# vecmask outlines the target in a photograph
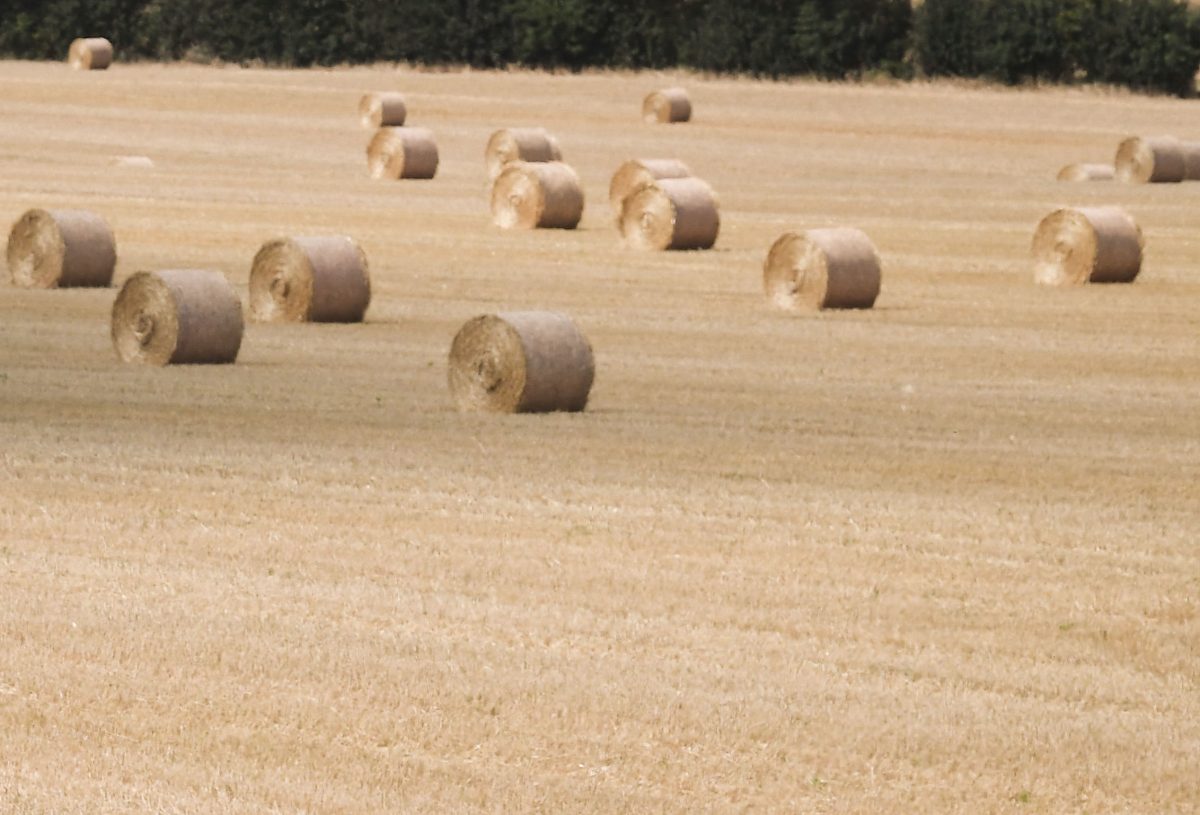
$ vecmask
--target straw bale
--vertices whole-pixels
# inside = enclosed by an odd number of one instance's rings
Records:
[[[359,105],[359,113],[362,126],[369,129],[387,126],[404,126],[407,114],[406,102],[403,94],[396,92],[372,92],[364,95],[361,99]]]
[[[711,187],[698,177],[662,179],[642,187],[626,197],[619,222],[620,231],[628,244],[641,249],[660,250],[707,249],[713,246],[718,236],[720,224],[718,201]]]
[[[1108,164],[1084,163],[1076,163],[1062,167],[1057,176],[1057,180],[1065,182],[1106,181],[1115,179],[1115,166]]]
[[[689,121],[692,114],[692,106],[687,92],[684,88],[674,87],[652,92],[644,98],[642,112],[643,120],[648,123],[680,123]]]
[[[1185,178],[1186,162],[1183,147],[1179,140],[1170,136],[1153,137],[1131,137],[1124,140],[1119,145],[1114,164],[1117,179],[1129,183],[1169,183],[1180,182]]]
[[[221,273],[207,270],[169,270],[136,273],[126,281],[113,305],[111,332],[116,354],[124,362],[154,365],[201,363],[233,363],[240,348],[244,328],[241,303],[233,288]]]
[[[435,175],[440,161],[434,134],[429,129],[413,127],[381,127],[372,139],[367,148],[367,161],[371,177],[377,179],[432,179]]]
[[[296,322],[361,322],[370,301],[371,290],[367,258],[360,246],[351,238],[343,236],[281,238],[264,243],[254,258],[250,275],[249,291],[251,316],[257,321]]]
[[[1144,244],[1142,232],[1133,219],[1121,207],[1063,208],[1055,211],[1041,221],[1034,236],[1032,250],[1035,266],[1035,281],[1045,285],[1073,285],[1091,282],[1133,282],[1141,268]]]
[[[514,162],[509,164],[495,181],[491,194],[491,209],[495,225],[508,229],[557,228],[573,229],[579,224],[584,208],[584,195],[580,181],[573,168],[562,162]]]
[[[39,288],[70,287],[105,287],[111,284],[116,262],[116,249],[113,234],[107,223],[98,215],[90,211],[33,209],[24,213],[12,227],[7,245],[6,256],[12,281],[17,286]]]
[[[110,41],[104,38],[95,37],[93,38],[80,38],[73,40],[69,48],[68,59],[70,66],[77,70],[103,70],[109,67],[113,58],[113,47]]]
[[[688,165],[677,159],[633,159],[626,162],[620,166],[612,178],[609,191],[610,205],[619,219],[624,201],[632,192],[649,183],[666,178],[684,178],[692,175]]]
[[[466,412],[533,413],[557,411],[583,411],[594,379],[594,360],[591,345],[570,317],[556,312],[528,311],[484,315],[468,321],[454,338],[450,352],[448,377],[450,390],[459,410]]]
[[[860,230],[851,228],[810,229],[803,233],[787,232],[780,236],[771,247],[764,264],[764,285],[767,295],[776,306],[788,310],[867,309],[873,306],[881,289],[881,263],[877,252],[869,237]]]
[[[562,153],[557,139],[543,128],[509,128],[495,131],[490,137],[485,149],[485,159],[490,180],[495,180],[507,165],[513,162],[555,162],[562,161]]]

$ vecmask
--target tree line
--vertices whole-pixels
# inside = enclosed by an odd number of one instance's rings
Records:
[[[5,0],[7,9],[0,21],[0,56],[59,60],[75,36],[108,36],[121,58],[220,60],[303,66],[388,61],[487,68],[514,65],[554,69],[690,67],[698,70],[769,77],[808,76],[837,79],[868,75],[981,77],[1004,82],[1097,82],[1184,96],[1193,95],[1200,58],[1200,17],[1181,0],[918,0],[915,8],[910,0]]]

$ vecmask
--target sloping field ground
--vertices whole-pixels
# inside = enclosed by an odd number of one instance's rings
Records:
[[[351,233],[371,257],[374,298],[365,326],[248,326],[237,365],[148,369],[119,365],[107,336],[114,290],[30,291],[0,287],[0,813],[733,812],[1196,812],[1200,800],[1200,185],[1055,184],[1061,164],[1109,160],[1125,134],[1200,136],[1196,103],[1089,91],[1009,91],[947,86],[864,87],[626,74],[414,73],[383,68],[303,72],[144,64],[79,75],[58,64],[0,63],[0,223],[34,206],[95,208],[110,220],[119,241],[117,284],[143,268],[221,269],[245,298],[250,261],[263,240],[286,234]],[[581,415],[479,416],[454,413],[445,380],[450,339],[468,317],[517,307],[568,310],[594,344],[598,374],[589,411]],[[866,229],[884,257],[884,289],[874,311],[801,316],[772,312],[761,292],[761,262],[783,230],[834,224]],[[644,255],[621,247],[606,207],[609,175],[625,158],[678,156],[719,191],[724,228],[713,252]],[[550,127],[583,180],[590,205],[578,232],[505,233],[489,225],[482,150],[492,129],[533,123]],[[1046,290],[1034,286],[1028,248],[1037,221],[1059,204],[1125,205],[1147,233],[1146,267],[1135,285]],[[436,130],[443,163],[433,182],[369,181],[355,107],[363,90],[407,92],[411,123]],[[696,121],[666,128],[640,124],[641,95],[678,80],[691,88]],[[120,155],[151,156],[155,169],[115,166]]]

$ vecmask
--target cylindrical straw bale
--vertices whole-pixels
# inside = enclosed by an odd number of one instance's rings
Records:
[[[873,306],[881,289],[881,262],[871,239],[860,230],[851,228],[811,229],[804,233],[786,232],[772,245],[764,264],[764,285],[767,295],[776,306],[788,310],[853,309],[867,309]]]
[[[448,379],[452,395],[460,411],[517,413],[528,412],[583,411],[594,379],[594,360],[590,344],[570,317],[560,313],[532,311],[484,315],[468,321],[457,334],[450,350]]]
[[[1057,175],[1057,181],[1070,182],[1103,181],[1113,180],[1115,176],[1114,165],[1086,163],[1077,163],[1064,166]]]
[[[106,69],[110,66],[113,56],[113,47],[110,41],[104,38],[78,38],[73,41],[69,47],[68,62],[75,70],[101,70]]]
[[[367,147],[368,168],[373,179],[431,179],[435,176],[439,162],[439,155],[433,132],[425,128],[407,127],[381,127],[377,132]]]
[[[111,284],[116,262],[116,250],[113,235],[107,223],[98,215],[89,211],[32,209],[23,214],[12,227],[7,245],[6,258],[13,283],[18,286],[37,288],[72,287],[104,287]]]
[[[491,208],[494,224],[506,229],[556,228],[573,229],[579,224],[584,208],[584,195],[580,181],[573,168],[562,162],[515,162],[508,165],[495,181],[491,194]]]
[[[1035,265],[1035,281],[1047,285],[1070,285],[1091,282],[1132,282],[1140,271],[1144,246],[1142,232],[1131,216],[1119,207],[1096,207],[1092,208],[1063,208],[1052,213],[1041,221],[1034,236],[1032,249]]]
[[[126,281],[113,305],[111,333],[117,355],[125,362],[155,365],[197,363],[233,363],[240,348],[244,328],[241,301],[222,273],[205,270],[169,270],[136,273]]]
[[[370,301],[370,281],[366,255],[356,241],[344,236],[282,238],[266,242],[255,256],[251,269],[249,291],[251,316],[257,321],[322,322],[361,322]]]
[[[402,126],[405,122],[407,114],[407,109],[404,96],[397,92],[373,92],[364,95],[360,100],[359,107],[361,123],[364,128],[377,128],[385,126]]]
[[[652,92],[644,98],[642,112],[644,121],[650,123],[680,123],[689,121],[692,114],[692,107],[688,94],[684,88],[674,87]]]
[[[662,179],[644,186],[627,196],[624,202],[619,222],[620,231],[627,243],[640,249],[661,250],[706,249],[713,247],[718,235],[720,224],[718,201],[710,186],[698,177]]]
[[[612,178],[609,192],[610,204],[615,214],[619,219],[624,200],[632,192],[649,183],[666,178],[684,178],[692,175],[688,166],[682,161],[675,159],[635,159],[626,162],[620,166]]]
[[[1119,145],[1114,164],[1117,178],[1128,183],[1170,183],[1183,181],[1186,170],[1186,161],[1182,145],[1178,139],[1170,136],[1153,137],[1133,137],[1125,139]]]
[[[495,180],[509,163],[516,162],[555,162],[562,161],[562,153],[557,139],[543,128],[514,128],[498,130],[491,135],[485,150],[485,157],[489,178]]]

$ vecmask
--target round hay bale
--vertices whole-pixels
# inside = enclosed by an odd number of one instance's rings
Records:
[[[74,40],[69,47],[68,61],[72,68],[79,70],[104,70],[110,66],[113,56],[113,47],[109,39],[98,38],[79,38]]]
[[[688,166],[682,161],[675,159],[636,159],[624,162],[612,177],[609,193],[610,203],[615,215],[619,218],[624,200],[632,192],[649,183],[666,178],[684,178],[692,175]]]
[[[1035,265],[1035,281],[1047,285],[1071,285],[1092,282],[1132,282],[1140,271],[1144,245],[1142,233],[1135,221],[1122,209],[1117,207],[1097,207],[1093,208],[1062,208],[1052,213],[1041,221],[1034,236],[1032,249]]]
[[[407,110],[404,96],[397,92],[374,92],[363,95],[358,106],[363,128],[377,128],[385,126],[402,126],[406,120]]]
[[[142,169],[154,169],[155,163],[150,157],[137,155],[131,155],[129,156],[117,156],[112,162],[115,166],[123,168]]]
[[[13,283],[17,286],[35,288],[74,287],[105,287],[111,284],[116,262],[116,251],[114,237],[107,223],[98,215],[89,211],[32,209],[24,213],[12,227],[7,244],[6,258]]]
[[[233,363],[240,348],[244,328],[241,303],[233,288],[221,273],[207,270],[170,270],[137,273],[126,281],[113,305],[111,333],[117,356],[125,362],[155,365],[197,363]]]
[[[543,128],[515,128],[498,130],[491,135],[485,150],[485,159],[490,180],[496,180],[507,165],[513,162],[558,162],[562,160],[562,153],[556,138]]]
[[[368,168],[373,179],[432,179],[435,175],[440,161],[435,138],[432,132],[425,128],[393,127],[381,127],[372,139],[367,148]]]
[[[803,233],[786,232],[772,245],[764,264],[764,285],[767,295],[776,306],[785,309],[867,309],[873,306],[881,287],[881,263],[874,245],[864,232],[851,228],[811,229]]]
[[[709,249],[713,246],[718,236],[720,224],[719,207],[715,194],[706,182],[696,177],[662,179],[642,187],[626,197],[619,221],[620,230],[626,242],[637,248],[653,250]]]
[[[584,208],[584,195],[580,181],[573,168],[563,162],[547,162],[539,163],[515,162],[508,165],[495,181],[491,193],[491,208],[494,224],[506,229],[554,228],[573,229],[579,224]]]
[[[688,94],[683,88],[674,87],[652,92],[644,98],[642,112],[643,120],[648,123],[680,123],[689,121],[692,114],[692,107]]]
[[[266,242],[256,254],[251,267],[249,290],[251,316],[257,321],[296,322],[361,322],[370,301],[370,283],[367,259],[361,247],[348,236],[282,238]]]
[[[1114,164],[1117,179],[1129,183],[1174,183],[1184,180],[1186,169],[1186,162],[1182,145],[1177,138],[1169,136],[1155,137],[1133,137],[1125,139],[1119,145]]]
[[[1059,172],[1056,180],[1066,182],[1108,181],[1115,179],[1115,169],[1113,165],[1087,163],[1077,163],[1064,166]]]
[[[460,411],[516,413],[564,411],[583,411],[594,379],[594,361],[591,346],[571,318],[561,313],[534,311],[484,315],[468,321],[455,336],[450,350],[448,380],[453,397]]]

